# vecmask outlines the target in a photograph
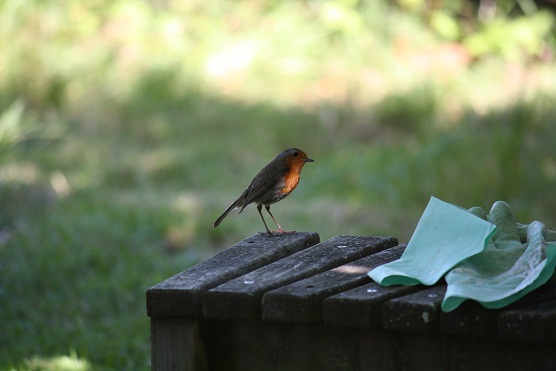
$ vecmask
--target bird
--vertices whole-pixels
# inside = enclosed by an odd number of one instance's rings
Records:
[[[228,214],[231,211],[237,208],[241,208],[239,212],[240,214],[246,206],[252,203],[256,203],[258,212],[261,218],[268,234],[279,234],[285,232],[270,211],[270,206],[288,196],[298,185],[302,168],[308,162],[314,162],[314,160],[308,157],[304,151],[296,148],[291,148],[285,150],[280,153],[255,176],[248,187],[243,192],[216,220],[213,225],[213,229],[217,227]],[[278,228],[274,233],[270,231],[264,218],[262,212],[263,205]]]

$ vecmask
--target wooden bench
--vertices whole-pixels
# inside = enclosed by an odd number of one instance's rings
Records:
[[[454,312],[442,313],[440,307],[446,285],[380,287],[365,274],[371,269],[400,257],[405,247],[391,237],[338,236],[320,243],[318,233],[297,233],[276,236],[259,233],[246,239],[203,262],[147,290],[147,312],[151,321],[151,361],[153,370],[439,370],[556,370],[556,285],[550,282],[507,308],[496,310],[488,310],[473,302],[466,302]]]

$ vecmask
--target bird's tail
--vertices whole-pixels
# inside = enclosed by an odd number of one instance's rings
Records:
[[[242,206],[241,203],[241,197],[240,197],[225,210],[216,220],[213,225],[213,228],[216,228],[229,213],[229,212],[238,207]]]

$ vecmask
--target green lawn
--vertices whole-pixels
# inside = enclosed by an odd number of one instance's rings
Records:
[[[407,241],[431,195],[464,207],[480,206],[488,210],[495,200],[508,201],[520,223],[541,220],[551,229],[556,228],[556,83],[554,14],[529,8],[529,17],[520,17],[519,9],[509,10],[489,22],[467,17],[473,9],[456,9],[453,1],[429,14],[421,2],[309,2],[281,1],[232,3],[221,1],[180,2],[88,1],[60,3],[52,1],[6,2],[0,6],[0,189],[0,370],[147,370],[149,362],[149,324],[145,308],[146,289],[238,241],[264,229],[254,206],[232,214],[215,230],[212,221],[243,191],[257,171],[285,147],[300,147],[317,161],[304,167],[300,185],[292,195],[272,208],[283,228],[318,232],[323,240],[336,235],[392,235]]]

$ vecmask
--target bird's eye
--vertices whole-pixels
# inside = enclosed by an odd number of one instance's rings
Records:
[[[299,155],[300,154],[296,151],[295,151],[291,154],[295,157],[298,157]]]

